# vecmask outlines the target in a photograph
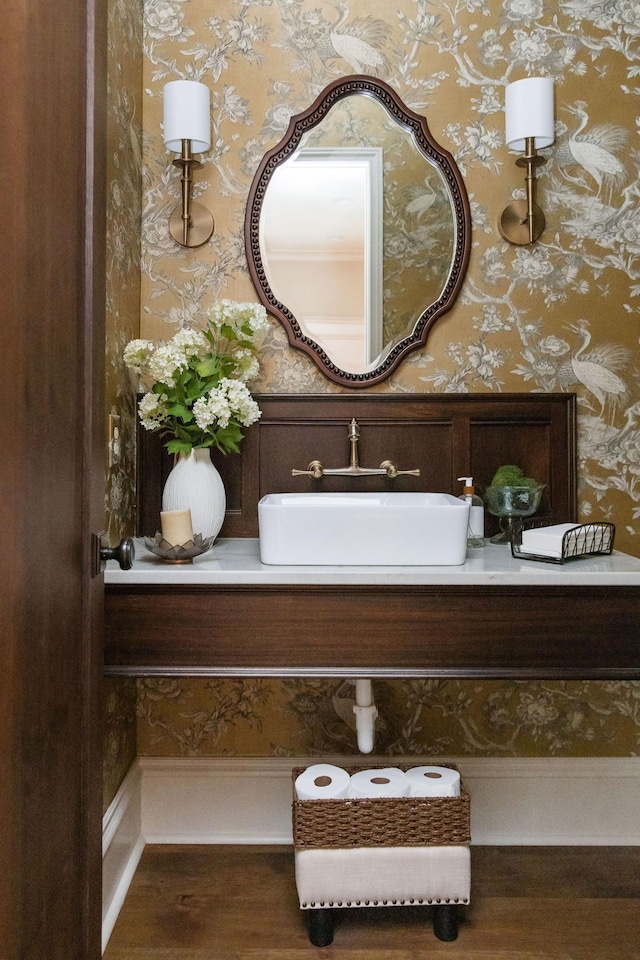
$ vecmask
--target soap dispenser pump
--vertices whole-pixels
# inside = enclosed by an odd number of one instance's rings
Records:
[[[457,479],[464,483],[463,492],[459,499],[466,501],[470,504],[469,519],[467,538],[467,545],[470,547],[484,547],[484,507],[482,499],[475,492],[472,477],[461,477]]]

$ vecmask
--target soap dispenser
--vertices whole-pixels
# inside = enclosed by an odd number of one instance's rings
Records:
[[[457,480],[464,482],[463,492],[459,499],[466,501],[470,504],[469,521],[467,537],[467,546],[472,547],[484,547],[484,507],[483,502],[479,496],[475,493],[475,489],[473,485],[473,478],[469,477],[461,477]]]

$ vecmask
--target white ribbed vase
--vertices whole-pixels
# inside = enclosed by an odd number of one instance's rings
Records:
[[[200,533],[204,539],[217,536],[224,520],[226,507],[226,496],[223,482],[217,469],[211,461],[210,450],[207,448],[193,449],[189,455],[180,454],[165,483],[162,499],[162,511],[191,509],[193,535]]]

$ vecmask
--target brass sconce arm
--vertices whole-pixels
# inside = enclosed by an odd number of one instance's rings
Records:
[[[182,246],[191,248],[200,246],[207,242],[213,233],[214,225],[213,216],[203,205],[192,200],[193,169],[201,169],[202,165],[192,154],[207,152],[211,146],[210,91],[205,84],[195,81],[177,80],[166,83],[163,92],[163,135],[165,146],[171,151],[180,154],[172,163],[181,169],[181,204],[172,211],[169,221],[169,231],[174,240]]]
[[[532,243],[540,237],[545,227],[545,217],[543,211],[536,202],[536,168],[546,162],[544,157],[537,154],[534,137],[526,137],[525,155],[515,161],[517,166],[526,168],[525,184],[526,188],[526,200],[516,200],[511,203],[503,210],[499,223],[499,231],[502,237],[509,242],[516,245],[526,245]]]
[[[192,170],[202,169],[202,163],[193,157],[191,149],[191,141],[183,138],[181,155],[174,160],[173,164],[182,170],[181,177],[181,205],[174,209],[169,219],[169,229],[172,236],[177,242],[186,247],[198,247],[207,242],[214,230],[214,218],[208,209],[201,204],[191,199],[192,182]]]

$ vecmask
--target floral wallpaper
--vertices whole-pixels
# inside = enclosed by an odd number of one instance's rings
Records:
[[[434,756],[605,756],[636,755],[640,747],[640,685],[628,682],[533,682],[416,679],[408,680],[373,680],[373,690],[377,708],[375,754],[394,756],[430,754]],[[350,681],[318,679],[232,679],[146,678],[137,680],[138,751],[140,755],[181,756],[300,756],[353,755],[358,753],[353,710],[355,691]]]
[[[137,755],[137,732],[136,717],[137,687],[135,678],[117,678],[109,677],[105,679],[104,692],[104,716],[103,739],[104,750],[103,771],[103,811],[107,809],[117,792],[127,772]]]
[[[249,187],[261,156],[281,139],[291,115],[305,109],[331,79],[350,73],[369,73],[389,82],[411,109],[426,116],[434,138],[454,155],[466,181],[473,213],[473,248],[466,282],[454,308],[437,322],[424,349],[411,354],[380,392],[576,391],[579,410],[579,499],[581,518],[616,522],[618,548],[640,556],[640,369],[638,363],[640,296],[640,86],[640,7],[637,0],[558,0],[396,0],[202,0],[145,0],[143,42],[142,224],[140,336],[163,339],[203,316],[217,298],[256,299],[244,259],[243,218]],[[383,708],[379,745],[384,751],[493,755],[632,755],[638,752],[640,725],[637,683],[493,683],[470,681],[378,681],[375,692]],[[336,753],[353,751],[352,733],[340,712],[341,691],[329,681],[155,680],[138,680],[138,748],[141,753]],[[555,78],[556,139],[539,171],[539,201],[547,217],[546,231],[535,245],[515,248],[500,240],[498,217],[510,199],[524,196],[524,174],[504,146],[504,86],[510,81],[538,74]],[[168,236],[167,217],[179,198],[179,175],[161,142],[162,84],[178,78],[202,79],[212,90],[213,145],[196,177],[196,196],[213,211],[217,229],[204,247],[185,252]],[[284,332],[274,320],[262,351],[262,372],[253,389],[268,393],[317,393],[337,390],[302,353],[289,349]],[[109,346],[114,378],[121,384],[113,402],[125,420],[131,418],[131,393],[121,369],[121,345],[130,333],[132,303],[120,303]],[[130,513],[130,471],[120,479],[123,494],[108,501],[111,530],[126,527]],[[122,190],[141,143],[123,138],[116,181]],[[112,83],[111,108],[125,121],[134,114],[118,84]],[[123,212],[114,237],[114,251],[129,229]],[[134,271],[134,243],[116,264],[121,271],[129,256]]]
[[[107,434],[106,531],[113,544],[132,530],[135,505],[135,448],[136,426],[135,394],[123,357],[124,345],[138,335],[140,306],[140,251],[142,152],[142,0],[110,0],[108,7],[107,220],[106,359],[106,392]]]
[[[136,426],[135,396],[123,360],[123,349],[128,340],[136,336],[139,328],[140,279],[142,81],[142,0],[110,0],[108,7],[108,67],[107,162],[107,262],[106,315],[106,433],[108,469],[105,486],[105,530],[112,544],[132,532],[135,507],[135,448]],[[136,754],[136,730],[135,715],[136,685],[134,680],[108,678],[104,690],[104,730],[103,801],[106,810]]]

